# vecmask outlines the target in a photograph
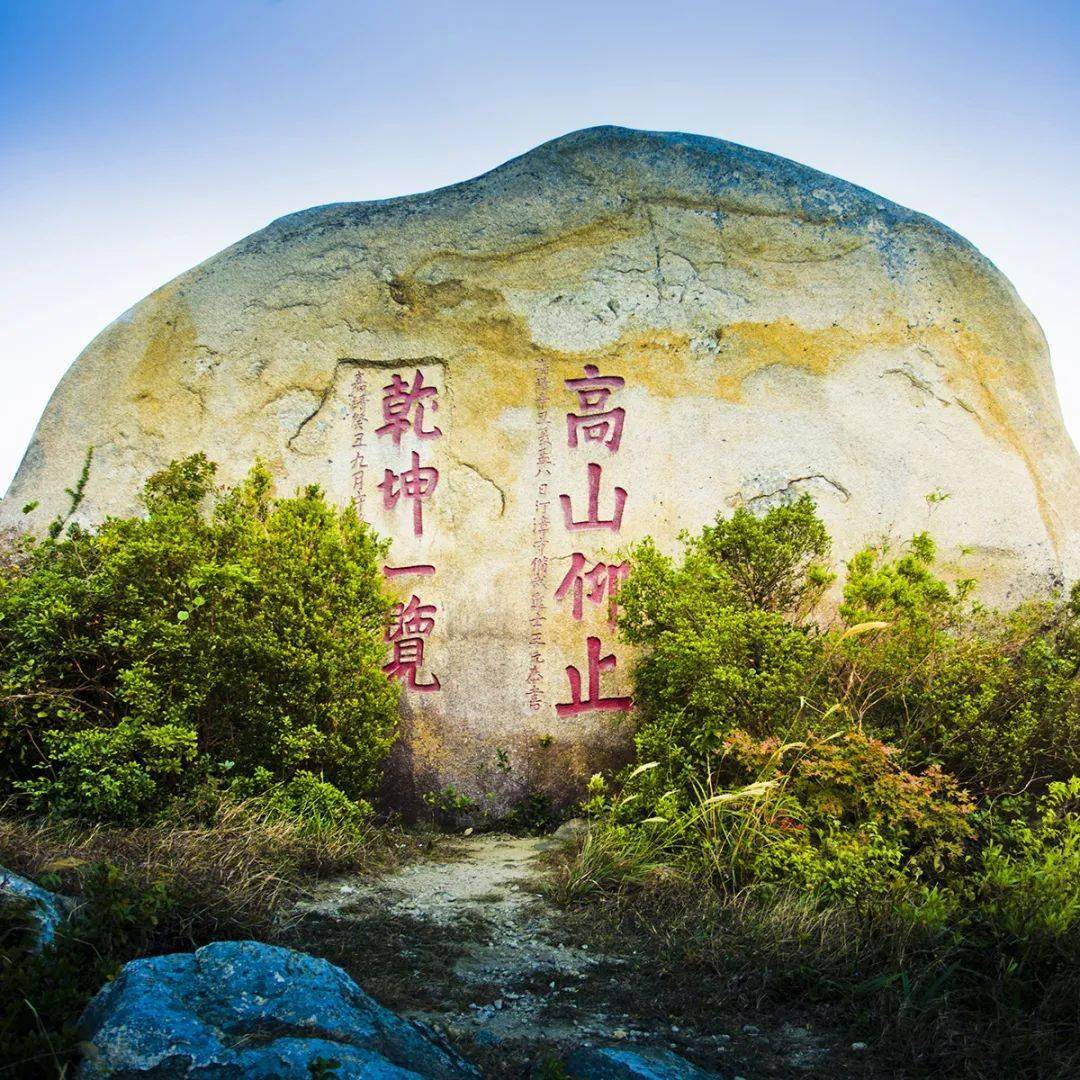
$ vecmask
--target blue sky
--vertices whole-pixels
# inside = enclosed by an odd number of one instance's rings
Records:
[[[0,398],[0,489],[5,488],[53,386],[81,348],[111,319],[161,283],[279,215],[323,202],[376,198],[427,189],[470,177],[555,135],[599,123],[702,132],[776,152],[838,175],[939,218],[972,240],[1009,275],[1048,333],[1067,423],[1080,442],[1080,194],[1080,5],[1074,3],[738,3],[545,2],[541,4],[247,0],[243,2],[0,2],[0,355],[5,393]]]

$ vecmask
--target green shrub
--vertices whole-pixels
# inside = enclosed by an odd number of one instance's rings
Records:
[[[901,750],[909,763],[936,761],[977,791],[994,795],[1080,773],[1080,592],[1075,587],[1068,602],[1030,601],[1007,613],[992,612],[971,601],[971,580],[950,586],[934,574],[935,546],[926,535],[915,537],[906,551],[893,559],[888,551],[861,551],[849,563],[839,626],[832,634],[832,682],[835,696],[852,716]],[[869,632],[851,633],[862,626]]]
[[[622,636],[642,650],[633,672],[640,724],[636,737],[637,762],[656,762],[657,768],[637,783],[644,805],[673,790],[692,803],[698,789],[722,778],[721,758],[729,735],[737,730],[757,740],[798,741],[813,729],[819,736],[855,728],[882,739],[913,775],[937,766],[976,792],[995,796],[1033,784],[1038,788],[1080,772],[1080,585],[1066,602],[1032,601],[1006,614],[988,610],[972,600],[972,580],[949,584],[935,573],[936,546],[928,535],[920,534],[899,550],[865,548],[849,560],[839,610],[829,623],[815,607],[832,577],[823,562],[831,545],[811,501],[806,497],[756,518],[744,509],[688,538],[680,561],[663,554],[648,539],[632,550],[632,571],[620,594]]]
[[[919,776],[901,769],[891,748],[855,729],[822,738],[811,734],[797,742],[782,743],[777,739],[754,740],[746,732],[732,732],[711,762],[709,773],[689,801],[672,788],[657,797],[651,779],[660,771],[647,762],[626,774],[617,795],[606,798],[598,782],[588,808],[598,820],[592,849],[598,854],[616,842],[640,853],[643,862],[656,862],[664,853],[687,874],[709,876],[724,887],[735,890],[757,882],[799,887],[826,902],[838,899],[861,902],[922,881],[932,881],[961,864],[975,834],[969,820],[974,806],[954,780],[933,766]]]
[[[1054,947],[1057,943],[1080,936],[1080,776],[1050,784],[1048,792],[1036,801],[1030,813],[1022,801],[1014,807],[1003,825],[987,824],[987,841],[981,848],[977,865],[970,879],[957,885],[973,935],[1025,943],[1029,947]]]
[[[262,768],[281,781],[306,770],[355,799],[374,788],[394,734],[398,688],[382,675],[384,622],[389,606],[379,570],[385,548],[350,509],[334,509],[315,486],[289,498],[273,499],[268,471],[259,465],[234,489],[214,489],[212,463],[195,454],[149,479],[144,490],[145,516],[108,519],[94,531],[75,526],[25,545],[22,558],[0,577],[0,786],[22,795],[35,807],[129,822],[156,811],[212,775],[249,776]]]
[[[1003,614],[977,604],[971,581],[947,582],[936,571],[934,541],[921,534],[899,549],[865,549],[848,561],[841,606],[832,616],[814,607],[828,581],[828,539],[808,499],[754,518],[743,510],[689,538],[679,560],[662,554],[649,539],[637,546],[621,598],[623,636],[640,649],[633,676],[640,721],[634,762],[616,778],[593,777],[585,807],[594,824],[576,852],[563,858],[554,889],[563,899],[598,898],[595,917],[652,937],[667,969],[687,968],[696,991],[716,974],[731,976],[716,994],[749,992],[752,1008],[768,995],[789,1004],[793,995],[845,1003],[851,1015],[867,1014],[928,1071],[1066,1077],[1080,1068],[1080,603],[1080,586],[1068,598],[1031,601]]]
[[[284,781],[276,781],[272,773],[260,765],[250,778],[239,779],[229,786],[229,794],[234,798],[250,800],[252,804],[272,816],[293,820],[305,829],[319,829],[329,827],[362,829],[370,820],[374,811],[367,801],[350,799],[338,788],[306,770],[300,770]]]
[[[644,649],[635,669],[635,699],[642,719],[636,738],[638,759],[661,764],[648,781],[657,792],[675,786],[690,792],[731,730],[740,729],[759,737],[793,729],[799,722],[821,661],[820,633],[806,618],[832,578],[822,564],[830,544],[810,498],[804,498],[791,506],[778,507],[759,519],[743,508],[726,521],[720,516],[697,537],[684,537],[687,546],[680,564],[660,553],[650,539],[632,549],[632,573],[620,591],[620,628],[627,641]]]

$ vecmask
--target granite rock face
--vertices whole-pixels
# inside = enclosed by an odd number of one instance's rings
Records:
[[[413,1022],[398,1017],[369,997],[340,969],[326,961],[284,948],[249,941],[212,943],[191,954],[177,954],[132,961],[91,1002],[80,1021],[80,1032],[87,1045],[78,1075],[82,1078],[151,1076],[164,1080],[198,1076],[279,1078],[314,1075],[319,1063],[339,1062],[329,1076],[370,1080],[470,1080],[480,1074]]]
[[[1080,465],[1061,421],[1044,338],[1006,279],[966,241],[931,219],[787,160],[702,136],[595,128],[557,139],[481,177],[440,191],[381,202],[324,206],[284,217],[159,289],[104,330],[71,367],[46,410],[0,515],[12,522],[25,502],[41,500],[31,524],[39,528],[63,507],[90,444],[96,448],[81,519],[134,511],[141,481],[172,458],[201,449],[221,464],[221,479],[235,481],[258,455],[272,466],[283,492],[316,481],[394,540],[391,561],[403,605],[387,651],[391,674],[407,683],[398,795],[450,784],[473,795],[534,785],[560,795],[621,754],[629,724],[629,655],[615,643],[608,601],[624,570],[622,548],[647,533],[672,550],[677,535],[739,505],[762,509],[809,491],[835,538],[838,560],[866,542],[930,528],[955,572],[980,578],[984,596],[998,603],[1049,587],[1080,571]]]

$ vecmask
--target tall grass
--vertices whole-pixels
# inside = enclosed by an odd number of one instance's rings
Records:
[[[863,1037],[876,1030],[891,1076],[1027,1077],[1068,1080],[1080,1075],[1080,935],[1075,918],[1062,930],[1070,908],[1054,873],[1056,864],[1000,871],[991,856],[985,881],[998,891],[955,920],[926,917],[939,895],[931,888],[921,898],[876,897],[857,904],[824,901],[821,895],[775,883],[745,882],[731,865],[767,836],[776,812],[787,812],[783,782],[770,786],[758,783],[730,793],[703,791],[699,805],[681,821],[654,820],[650,825],[624,826],[609,818],[596,821],[579,843],[552,856],[549,895],[576,915],[597,948],[623,946],[628,941],[655,959],[669,985],[667,1007],[711,1024],[717,1014],[757,1010],[825,1009],[834,1025],[849,1025]],[[1051,922],[1040,884],[1066,901]],[[1016,933],[999,932],[1012,918]]]
[[[745,883],[747,869],[764,841],[777,833],[777,822],[798,822],[802,810],[789,793],[791,767],[806,744],[801,742],[780,743],[761,765],[755,778],[738,788],[725,791],[709,770],[703,782],[693,782],[694,798],[689,808],[667,816],[658,813],[643,820],[633,820],[634,805],[640,795],[623,791],[612,798],[601,822],[586,833],[576,859],[556,862],[554,891],[564,902],[589,895],[690,878],[706,879],[709,886],[735,892]],[[627,784],[657,765],[651,762],[637,766],[626,778]],[[779,772],[779,764],[786,760],[789,772]]]
[[[414,844],[401,833],[374,827],[337,827],[331,822],[283,816],[255,800],[235,802],[221,799],[207,815],[205,806],[189,819],[128,828],[61,818],[30,818],[0,813],[0,864],[35,880],[44,879],[61,891],[78,896],[85,871],[98,864],[111,864],[137,888],[164,884],[177,901],[179,936],[204,937],[241,931],[261,936],[278,934],[284,927],[286,906],[320,878],[348,873],[364,873],[401,857]]]
[[[0,863],[79,900],[74,913],[63,924],[53,944],[40,951],[31,947],[20,912],[0,907],[0,1075],[22,1078],[69,1076],[79,1053],[76,1020],[89,1000],[129,959],[195,948],[217,938],[281,939],[294,925],[295,900],[322,876],[366,872],[409,854],[420,845],[399,832],[317,814],[306,818],[288,814],[264,799],[240,801],[221,796],[181,807],[173,820],[132,828],[55,818],[36,819],[0,813]]]

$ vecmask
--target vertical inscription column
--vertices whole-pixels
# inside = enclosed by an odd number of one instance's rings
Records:
[[[365,511],[366,433],[366,415],[368,399],[367,383],[363,370],[358,368],[350,385],[349,394],[349,401],[352,429],[350,470],[352,497],[360,520],[366,520]]]
[[[436,495],[440,477],[438,468],[427,463],[421,455],[426,443],[442,437],[442,431],[432,420],[439,407],[439,395],[436,386],[425,385],[424,374],[418,368],[408,377],[394,372],[383,389],[381,405],[383,424],[374,431],[376,436],[406,458],[398,467],[384,467],[382,480],[376,487],[382,494],[382,509],[391,515],[404,517],[403,525],[417,540],[425,536],[424,506]],[[418,591],[412,591],[409,597],[393,605],[385,637],[393,652],[383,670],[389,678],[399,679],[408,690],[424,693],[438,692],[442,685],[437,673],[425,673],[425,646],[436,625],[437,605],[424,601]],[[387,579],[418,579],[435,576],[437,567],[429,562],[410,565],[383,567]]]
[[[529,663],[527,679],[527,698],[530,711],[540,711],[546,698],[545,674],[543,665],[544,629],[546,618],[550,521],[549,511],[550,507],[549,486],[552,462],[549,407],[550,389],[550,372],[547,360],[540,355],[535,362],[535,393],[537,436],[536,490],[532,526],[532,543],[533,555],[530,566]]]
[[[582,377],[565,380],[565,386],[577,396],[577,412],[566,413],[567,446],[572,450],[586,450],[598,456],[604,449],[611,456],[620,450],[626,415],[622,406],[609,407],[609,398],[626,384],[622,376],[602,375],[595,365],[587,364]],[[580,549],[571,555],[571,566],[553,595],[556,601],[570,600],[570,615],[577,622],[584,618],[584,601],[597,605],[607,602],[609,627],[614,628],[617,616],[616,601],[618,586],[630,571],[628,562],[615,564],[597,561],[587,569],[592,560]],[[602,696],[601,676],[617,667],[615,654],[604,655],[600,636],[588,635],[585,642],[586,675],[575,665],[566,666],[570,700],[556,703],[556,713],[560,718],[595,710],[626,712],[633,706],[630,696]],[[570,493],[559,496],[564,528],[569,535],[596,530],[618,534],[629,493],[619,485],[612,488],[609,517],[601,517],[603,470],[601,462],[589,461],[586,465],[586,494],[584,510],[576,513]]]

